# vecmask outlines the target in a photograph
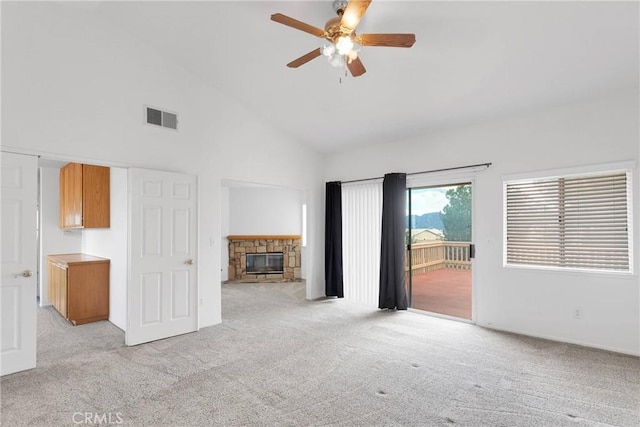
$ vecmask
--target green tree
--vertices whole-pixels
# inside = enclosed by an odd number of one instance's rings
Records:
[[[440,213],[443,225],[443,232],[445,241],[456,241],[471,242],[471,185],[460,185],[451,189],[446,192],[448,203]]]

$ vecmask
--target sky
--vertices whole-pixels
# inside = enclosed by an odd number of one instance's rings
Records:
[[[412,210],[411,214],[416,215],[420,215],[432,212],[441,212],[444,207],[448,204],[448,200],[445,195],[446,191],[453,187],[438,187],[436,188],[414,189],[413,188],[411,197],[412,205]]]

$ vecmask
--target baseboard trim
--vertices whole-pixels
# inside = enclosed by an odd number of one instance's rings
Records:
[[[563,338],[541,334],[535,334],[504,328],[496,327],[492,325],[482,324],[478,323],[477,326],[484,328],[502,332],[510,333],[511,334],[535,338],[582,347],[614,353],[629,356],[640,357],[640,351],[634,352],[614,347],[588,343],[576,340],[570,340]]]

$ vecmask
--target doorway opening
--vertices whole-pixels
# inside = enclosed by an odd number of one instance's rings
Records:
[[[472,261],[474,248],[472,242],[472,184],[468,182],[454,184],[407,189],[406,224],[406,235],[407,249],[405,269],[407,290],[410,306],[415,309],[466,320],[472,321]]]
[[[61,223],[61,171],[64,166],[74,160],[50,159],[40,158],[38,162],[38,197],[38,289],[39,305],[43,308],[50,305],[55,305],[55,295],[49,295],[50,279],[49,274],[57,269],[50,271],[49,257],[58,255],[67,256],[74,254],[83,254],[108,260],[107,301],[101,301],[100,305],[106,305],[110,322],[123,331],[126,331],[127,309],[127,299],[128,261],[127,257],[128,237],[128,200],[127,191],[128,185],[127,168],[109,166],[109,203],[108,207],[110,220],[109,226],[96,228],[74,227],[62,228]],[[88,304],[84,294],[78,303],[84,306]]]
[[[110,173],[99,180],[91,173],[96,166],[71,162],[76,170],[81,166],[81,173],[61,178],[64,161],[40,159],[36,156],[3,152],[2,236],[12,236],[2,248],[2,262],[15,273],[3,276],[3,332],[0,356],[1,376],[36,367],[36,337],[40,339],[37,317],[38,309],[66,326],[108,320],[120,340],[124,331],[125,344],[132,345],[198,330],[198,285],[195,267],[197,256],[197,177],[193,175],[109,166]],[[108,203],[91,199],[94,187],[108,188]],[[99,273],[89,273],[81,267],[109,262],[108,267]],[[94,213],[108,211],[110,218],[106,223],[94,223]],[[92,332],[92,326],[79,326],[81,331]],[[80,222],[67,222],[71,218],[82,218]],[[143,325],[148,335],[139,334]],[[70,329],[61,327],[62,334]]]

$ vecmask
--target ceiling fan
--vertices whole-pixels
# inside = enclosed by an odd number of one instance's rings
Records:
[[[361,76],[367,71],[358,56],[358,46],[381,46],[410,48],[415,42],[415,34],[356,34],[355,30],[372,0],[334,0],[333,7],[338,16],[328,20],[325,25],[324,30],[279,13],[271,15],[271,20],[308,33],[325,40],[324,45],[302,56],[287,64],[291,68],[296,68],[322,55],[326,56],[332,65],[337,66],[346,65],[353,77]]]

